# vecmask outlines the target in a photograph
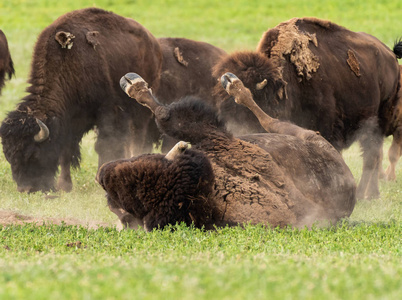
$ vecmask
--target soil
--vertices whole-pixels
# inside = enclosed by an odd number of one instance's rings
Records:
[[[23,225],[26,223],[34,223],[38,225],[49,224],[61,225],[63,223],[67,225],[78,225],[92,229],[95,229],[101,227],[114,227],[115,225],[110,223],[98,221],[86,221],[70,218],[54,218],[42,217],[23,215],[12,211],[4,210],[0,210],[0,226],[11,225]]]

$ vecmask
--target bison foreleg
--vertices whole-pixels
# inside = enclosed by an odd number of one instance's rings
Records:
[[[396,165],[399,159],[402,154],[402,128],[398,128],[394,134],[393,137],[393,141],[390,148],[388,152],[388,155],[390,163],[386,171],[386,176],[387,180],[391,181],[395,181],[396,179]]]
[[[221,82],[228,94],[234,97],[236,103],[243,105],[250,109],[257,118],[262,126],[267,132],[283,134],[295,136],[302,139],[311,141],[317,139],[322,143],[323,138],[319,137],[319,133],[310,130],[304,129],[296,125],[273,118],[266,114],[255,102],[249,89],[245,87],[238,77],[231,73],[226,73],[221,78]]]
[[[151,91],[148,87],[148,85],[142,77],[135,73],[128,73],[122,77],[120,81],[120,85],[122,89],[126,92],[128,96],[135,99],[140,104],[147,107],[154,113],[156,109],[160,105],[153,96]]]
[[[62,190],[66,192],[70,192],[72,189],[72,183],[70,170],[71,164],[71,160],[66,158],[62,156],[59,161],[60,165],[60,174],[57,183],[57,188],[58,190]]]

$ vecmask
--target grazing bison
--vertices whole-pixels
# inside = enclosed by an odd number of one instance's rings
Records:
[[[0,93],[1,95],[1,91],[4,86],[7,74],[9,80],[12,76],[15,72],[13,65],[13,62],[9,51],[8,44],[6,37],[2,30],[0,30]]]
[[[395,53],[374,37],[365,33],[356,33],[330,22],[313,18],[294,18],[267,31],[263,35],[255,52],[242,52],[234,53],[225,58],[214,68],[215,76],[228,72],[235,73],[251,91],[256,102],[264,111],[276,118],[291,121],[299,126],[319,132],[338,150],[347,149],[357,138],[361,142],[363,153],[363,173],[358,188],[358,198],[373,198],[379,196],[378,177],[380,154],[384,136],[392,134],[396,126],[391,120],[397,100],[399,85],[399,68]],[[224,100],[221,108],[222,114],[233,123],[242,123],[244,128],[249,124],[248,130],[256,132],[263,130],[259,124],[253,121],[253,116],[244,108]],[[217,84],[216,91],[222,100],[229,97],[221,86]],[[402,42],[398,42],[397,47],[401,46]]]
[[[0,129],[5,156],[11,165],[13,177],[17,183],[19,191],[44,191],[53,189],[55,175],[60,164],[60,174],[57,185],[60,190],[71,191],[72,185],[69,166],[78,167],[80,159],[79,144],[84,134],[96,126],[98,134],[95,148],[99,155],[99,166],[105,162],[149,151],[160,136],[150,111],[137,103],[128,103],[125,95],[117,83],[122,75],[134,69],[150,83],[154,92],[162,99],[165,93],[169,95],[171,101],[179,99],[183,94],[174,94],[169,86],[171,77],[175,78],[174,85],[181,76],[194,84],[185,88],[184,93],[193,93],[200,92],[195,82],[208,83],[207,89],[213,89],[211,69],[223,53],[211,45],[183,39],[156,39],[148,30],[133,20],[96,8],[90,8],[71,12],[62,16],[45,29],[40,35],[34,49],[28,92],[15,111],[10,112],[4,120]],[[198,73],[190,75],[194,69],[203,70]],[[198,46],[202,51],[197,54]],[[163,86],[158,91],[158,85]]]
[[[147,230],[179,222],[192,223],[212,230],[215,226],[236,225],[250,222],[254,224],[261,223],[275,227],[288,225],[303,226],[324,220],[334,222],[350,215],[354,207],[356,186],[353,176],[340,155],[327,141],[316,133],[289,123],[270,118],[255,103],[249,90],[232,74],[225,74],[221,80],[228,93],[234,97],[237,103],[247,106],[257,117],[268,133],[245,136],[241,139],[235,138],[225,128],[215,109],[209,106],[203,101],[193,97],[189,97],[169,105],[162,105],[153,96],[144,80],[135,73],[128,73],[121,80],[121,85],[128,95],[153,111],[158,126],[166,135],[192,143],[192,149],[186,149],[186,143],[180,142],[166,156],[159,154],[148,154],[104,164],[98,171],[97,180],[107,193],[109,208],[118,215],[122,223],[130,227],[141,225]]]

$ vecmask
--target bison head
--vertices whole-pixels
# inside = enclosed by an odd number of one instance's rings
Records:
[[[217,131],[226,133],[224,121],[221,118],[215,108],[211,107],[199,98],[190,96],[182,99],[169,105],[161,105],[152,95],[146,83],[138,74],[132,73],[128,73],[121,79],[120,84],[122,88],[130,97],[134,98],[141,104],[148,107],[155,114],[155,118],[158,126],[161,131],[170,136],[179,140],[184,140],[196,144],[203,140],[208,139],[212,131]]]
[[[52,133],[50,133],[47,125],[42,121],[35,117],[31,113],[20,106],[16,111],[11,112],[3,122],[0,128],[0,135],[2,139],[3,151],[7,160],[11,164],[12,175],[18,186],[18,190],[21,192],[47,191],[52,189],[54,184],[54,178],[58,165],[58,149],[54,146]],[[46,123],[51,123],[51,120],[47,120]]]
[[[211,165],[207,157],[201,152],[187,148],[187,143],[179,142],[166,156],[161,154],[145,154],[129,159],[114,161],[102,165],[98,172],[96,179],[107,193],[108,203],[112,211],[121,210],[131,215],[133,220],[140,221],[146,230],[150,230],[179,222],[190,224],[194,222],[196,226],[202,226],[211,216],[211,207],[207,200],[212,190],[214,175]],[[123,212],[122,216],[126,218],[127,214]],[[127,219],[121,219],[122,223]]]
[[[235,74],[251,92],[258,106],[271,116],[276,118],[280,118],[285,105],[286,95],[286,83],[281,76],[280,67],[275,64],[266,55],[256,52],[244,51],[235,53],[223,58],[214,68],[213,72],[213,76],[217,78],[228,72]],[[220,107],[221,113],[228,122],[231,129],[239,133],[239,130],[233,128],[233,126],[245,128],[248,127],[245,132],[263,132],[263,130],[255,119],[251,112],[244,107],[236,105],[233,101],[226,101],[232,97],[227,93],[219,82],[217,82],[214,92],[218,99],[222,99]]]

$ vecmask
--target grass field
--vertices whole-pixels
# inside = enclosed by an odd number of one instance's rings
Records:
[[[94,181],[97,165],[97,156],[93,149],[94,136],[91,132],[82,140],[82,168],[72,172],[74,188],[71,193],[54,193],[50,195],[18,193],[12,180],[10,167],[0,150],[0,211],[11,211],[24,215],[39,217],[74,218],[83,222],[97,221],[111,224],[111,228],[89,229],[85,227],[61,225],[34,226],[29,224],[0,226],[0,299],[269,299],[399,299],[402,294],[402,168],[400,163],[397,170],[397,182],[380,182],[381,198],[371,201],[360,201],[349,219],[335,228],[304,230],[269,230],[256,226],[248,226],[245,230],[234,228],[208,232],[179,226],[174,229],[150,233],[116,230],[113,226],[116,218],[107,209],[103,191]],[[242,49],[254,49],[265,30],[293,17],[313,16],[333,21],[355,31],[364,31],[377,37],[390,47],[402,34],[402,2],[370,0],[364,2],[346,1],[271,1],[235,0],[228,2],[208,1],[132,1],[110,0],[96,1],[13,0],[0,2],[0,28],[6,33],[16,70],[16,77],[8,82],[0,97],[0,120],[24,97],[33,46],[39,33],[59,16],[74,9],[96,6],[136,20],[146,27],[157,37],[167,36],[184,37],[209,42],[229,52]],[[361,174],[361,160],[359,147],[354,145],[342,154],[357,180]],[[392,141],[388,137],[385,144],[385,154]]]

